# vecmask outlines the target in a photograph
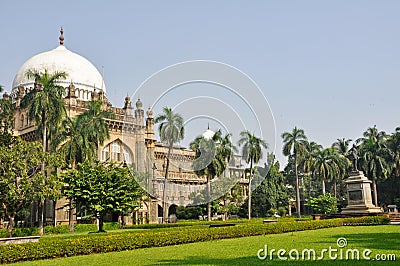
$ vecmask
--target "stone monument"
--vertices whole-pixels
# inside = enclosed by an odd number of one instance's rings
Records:
[[[354,170],[351,172],[349,177],[345,181],[347,189],[348,203],[347,207],[342,210],[341,214],[352,214],[356,215],[361,214],[373,214],[382,213],[382,209],[373,205],[372,201],[371,190],[371,182],[368,178],[364,176],[363,172],[358,170],[357,163],[358,157],[356,148],[353,144],[353,156]]]

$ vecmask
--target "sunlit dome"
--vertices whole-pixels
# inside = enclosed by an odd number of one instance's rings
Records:
[[[208,128],[202,135],[203,138],[207,140],[208,140],[212,139],[215,134],[215,132],[211,130],[210,129],[208,125]]]
[[[57,71],[67,73],[67,79],[59,81],[59,85],[66,87],[70,84],[73,83],[78,90],[77,95],[83,100],[87,100],[91,98],[91,92],[95,91],[98,92],[103,91],[105,94],[106,88],[102,76],[93,64],[85,58],[75,53],[70,51],[63,45],[64,41],[63,31],[61,28],[60,44],[57,48],[34,56],[27,60],[20,68],[15,76],[12,87],[12,95],[16,94],[20,85],[28,89],[34,87],[34,80],[26,77],[27,70],[34,70],[42,72],[46,69],[51,74]]]

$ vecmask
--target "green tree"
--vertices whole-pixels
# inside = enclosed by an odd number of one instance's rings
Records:
[[[80,132],[84,138],[81,147],[84,147],[82,151],[84,153],[81,155],[89,159],[93,159],[90,153],[91,147],[94,143],[98,155],[93,158],[100,157],[100,145],[102,145],[106,139],[109,139],[109,126],[105,119],[114,119],[114,114],[110,111],[104,109],[104,103],[100,100],[95,100],[87,102],[87,110],[79,115],[76,120],[76,123],[81,126]]]
[[[12,232],[14,224],[14,220],[18,212],[31,204],[36,200],[41,200],[45,197],[55,199],[59,196],[59,191],[62,185],[57,175],[56,171],[52,171],[49,175],[45,175],[41,169],[41,165],[44,161],[49,169],[51,167],[54,169],[60,166],[60,160],[57,156],[46,153],[42,151],[42,146],[36,142],[25,142],[20,139],[16,139],[10,146],[0,146],[0,202],[1,212],[9,220],[8,231],[9,237],[12,237]]]
[[[211,220],[211,179],[218,175],[222,174],[225,168],[225,160],[222,155],[222,154],[218,152],[215,141],[212,139],[206,139],[202,136],[197,138],[190,144],[190,148],[196,153],[196,159],[193,164],[194,172],[199,176],[203,176],[205,175],[207,179],[206,182],[207,187],[206,192],[207,212],[207,216],[208,220]]]
[[[85,206],[92,216],[99,220],[99,231],[103,232],[104,217],[107,213],[114,212],[122,212],[129,208],[132,209],[138,205],[138,201],[144,193],[138,184],[127,168],[121,166],[110,162],[102,162],[96,161],[93,163],[87,162],[78,164],[76,170],[70,169],[64,176],[64,180],[67,185],[64,190],[65,196],[81,206]]]
[[[322,186],[322,194],[326,193],[325,180],[331,180],[335,179],[335,176],[341,172],[340,167],[341,167],[339,157],[333,148],[327,148],[317,151],[314,155],[308,162],[306,166],[307,171],[311,171],[313,176],[318,178],[321,182]]]
[[[10,97],[6,94],[4,94],[2,98],[0,100],[0,146],[7,146],[11,145],[13,133],[13,118],[14,120],[13,113],[13,105]]]
[[[50,133],[56,131],[63,118],[65,117],[66,113],[65,105],[63,101],[63,96],[65,89],[61,86],[56,84],[58,81],[67,77],[66,72],[61,72],[49,73],[46,69],[44,73],[36,70],[28,70],[26,77],[35,79],[35,85],[34,89],[28,92],[26,96],[22,99],[21,106],[23,108],[28,108],[28,114],[30,119],[35,121],[38,131],[42,138],[42,144],[44,152],[48,151],[48,143],[50,138]],[[43,222],[44,218],[43,216],[44,198],[43,201],[39,202],[39,226],[40,234],[43,235]],[[45,172],[45,165],[43,162],[42,167],[43,172]]]
[[[393,166],[389,163],[392,161],[393,155],[390,149],[388,148],[386,139],[387,137],[386,133],[382,131],[378,131],[375,125],[374,127],[366,129],[368,130],[363,133],[363,138],[357,139],[355,143],[360,143],[359,147],[361,155],[360,157],[359,164],[368,177],[372,178],[373,193],[373,197],[374,203],[377,207],[379,205],[376,181],[378,179],[384,180],[389,176]]]
[[[252,195],[252,212],[254,216],[259,217],[265,217],[270,210],[287,210],[289,205],[289,199],[294,195],[294,191],[287,186],[286,178],[279,170],[279,161],[272,164],[268,172],[267,168],[256,167],[255,175],[267,176],[263,180],[261,184],[255,189]]]
[[[29,118],[35,121],[38,131],[41,135],[42,139],[43,151],[48,151],[48,136],[49,138],[48,128],[53,128],[58,127],[64,117],[65,117],[66,113],[65,105],[63,101],[63,95],[65,91],[64,87],[57,85],[58,81],[67,77],[66,72],[56,72],[51,74],[46,69],[44,73],[34,70],[30,70],[26,73],[26,77],[35,79],[35,88],[27,93],[21,102],[21,106],[28,109]]]
[[[312,198],[312,197],[307,200],[306,205],[310,207],[314,212],[315,213],[322,214],[326,214],[337,213],[338,211],[336,198],[331,194],[330,193],[326,193],[315,198]]]
[[[171,152],[173,148],[173,144],[178,142],[184,138],[184,121],[181,115],[173,112],[171,108],[165,107],[163,109],[163,113],[158,115],[155,119],[155,123],[159,123],[158,129],[160,138],[162,142],[166,143],[168,147],[168,152],[166,160],[167,160],[166,164],[165,175],[163,185],[163,223],[166,223],[167,206],[166,201],[166,181],[167,183],[169,169]]]
[[[268,147],[267,143],[262,139],[257,137],[253,134],[246,130],[240,133],[240,138],[237,145],[242,146],[243,144],[242,151],[242,155],[245,159],[246,163],[250,163],[250,169],[248,189],[248,219],[251,220],[251,196],[253,172],[253,164],[257,164],[261,159],[263,155],[262,148],[267,149]]]
[[[296,198],[296,208],[298,217],[301,217],[300,210],[300,195],[299,182],[298,165],[300,157],[305,154],[305,146],[307,142],[307,138],[303,130],[296,127],[290,132],[285,132],[281,135],[284,144],[283,149],[283,154],[286,156],[293,156],[294,160],[295,174],[296,182],[295,180]]]

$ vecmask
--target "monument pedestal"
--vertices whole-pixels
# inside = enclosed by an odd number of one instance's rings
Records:
[[[342,210],[341,214],[353,214],[357,215],[362,214],[375,214],[382,213],[382,209],[373,205],[372,201],[371,192],[371,185],[372,181],[365,177],[362,171],[353,171],[345,182],[347,186],[348,206]]]

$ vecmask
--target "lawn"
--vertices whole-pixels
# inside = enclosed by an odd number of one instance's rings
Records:
[[[383,225],[381,226],[348,226],[290,233],[229,239],[164,247],[141,249],[126,251],[58,259],[19,263],[15,265],[94,265],[98,266],[105,265],[244,265],[260,265],[264,264],[271,265],[399,265],[400,257],[400,225]],[[339,256],[342,249],[343,259],[329,260],[329,254],[325,253],[324,260],[316,262],[311,260],[291,260],[281,261],[277,256],[277,250],[282,249],[286,250],[284,257],[288,257],[288,252],[292,249],[297,249],[300,253],[305,249],[315,249],[317,258],[323,249],[339,249],[331,254]],[[359,261],[352,259],[345,261],[345,253],[350,249],[358,249],[362,258],[362,252],[370,249],[370,261],[363,260]],[[258,259],[257,252],[264,248],[267,244],[269,252],[276,248],[272,260],[268,257],[264,260]],[[391,261],[376,261],[375,255],[384,255],[395,254]],[[347,246],[339,248],[336,241],[343,236],[347,242]],[[260,255],[264,255],[263,251]]]

